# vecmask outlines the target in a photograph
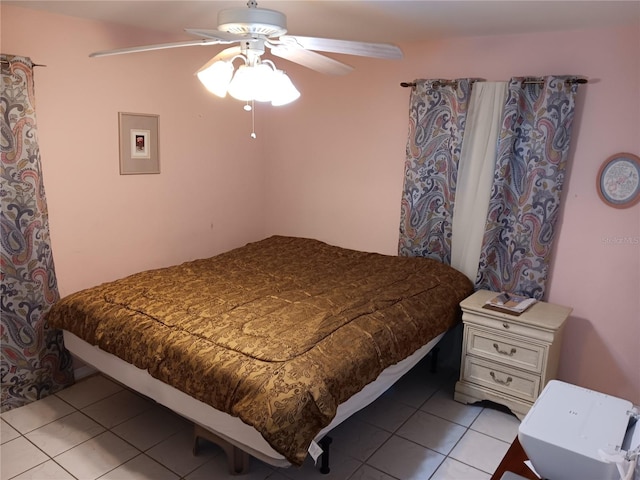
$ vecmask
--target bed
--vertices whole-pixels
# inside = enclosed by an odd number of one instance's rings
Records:
[[[313,239],[273,236],[210,258],[143,272],[69,295],[55,304],[46,317],[51,327],[63,329],[66,348],[86,363],[195,422],[195,436],[219,442],[228,453],[231,471],[244,472],[249,454],[276,466],[301,465],[311,450],[332,428],[374,400],[429,352],[444,333],[460,321],[459,302],[472,293],[473,287],[465,275],[437,261],[425,258],[397,257],[340,248]]]

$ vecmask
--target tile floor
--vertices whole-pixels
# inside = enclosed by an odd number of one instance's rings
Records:
[[[332,433],[331,474],[322,476],[310,461],[300,468],[274,468],[252,458],[248,475],[233,478],[228,474],[225,457],[220,447],[203,442],[198,456],[192,456],[192,432],[190,423],[162,407],[101,375],[97,375],[81,380],[68,389],[26,406],[1,414],[1,480],[55,480],[78,479],[126,480],[149,479],[216,480],[220,479],[257,480],[339,479],[350,480],[440,480],[489,479],[515,437],[519,423],[516,417],[490,405],[464,405],[453,401],[453,387],[458,374],[452,370],[431,374],[425,361],[417,366],[374,403],[339,426]]]

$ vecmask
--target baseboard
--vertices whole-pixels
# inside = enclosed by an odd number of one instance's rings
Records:
[[[74,377],[76,381],[80,380],[81,379],[92,375],[98,372],[96,369],[88,365],[84,365],[74,369]]]

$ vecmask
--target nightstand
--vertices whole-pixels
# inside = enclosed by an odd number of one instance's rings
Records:
[[[456,384],[454,398],[461,403],[472,403],[483,400],[489,400],[507,407],[522,420],[548,381],[555,378],[558,366],[564,324],[571,312],[571,308],[538,301],[519,316],[509,314],[483,308],[487,300],[497,296],[496,292],[481,290],[462,301],[460,305],[463,312],[464,329],[460,379]]]

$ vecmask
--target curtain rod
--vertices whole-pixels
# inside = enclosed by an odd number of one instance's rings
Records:
[[[436,87],[442,86],[451,85],[457,86],[458,82],[459,81],[451,80],[437,80],[433,82],[433,86]],[[413,87],[417,86],[415,82],[402,82],[400,85],[403,87]],[[476,80],[472,80],[473,83]]]
[[[35,67],[46,67],[47,65],[33,63],[32,66]],[[0,60],[0,63],[3,64],[9,65],[11,63],[8,61],[4,60]]]
[[[587,84],[588,80],[584,78],[565,79],[565,83],[570,84]],[[543,84],[545,80],[538,78],[527,78],[522,82],[525,84]],[[457,85],[457,81],[435,81],[433,84],[435,87],[447,85]],[[417,82],[403,82],[399,84],[402,87],[415,87]]]
[[[567,84],[587,84],[588,80],[584,78],[573,78],[575,79],[569,79],[565,80],[566,85]],[[526,84],[543,84],[544,80],[543,79],[533,78],[527,78],[521,83]]]

